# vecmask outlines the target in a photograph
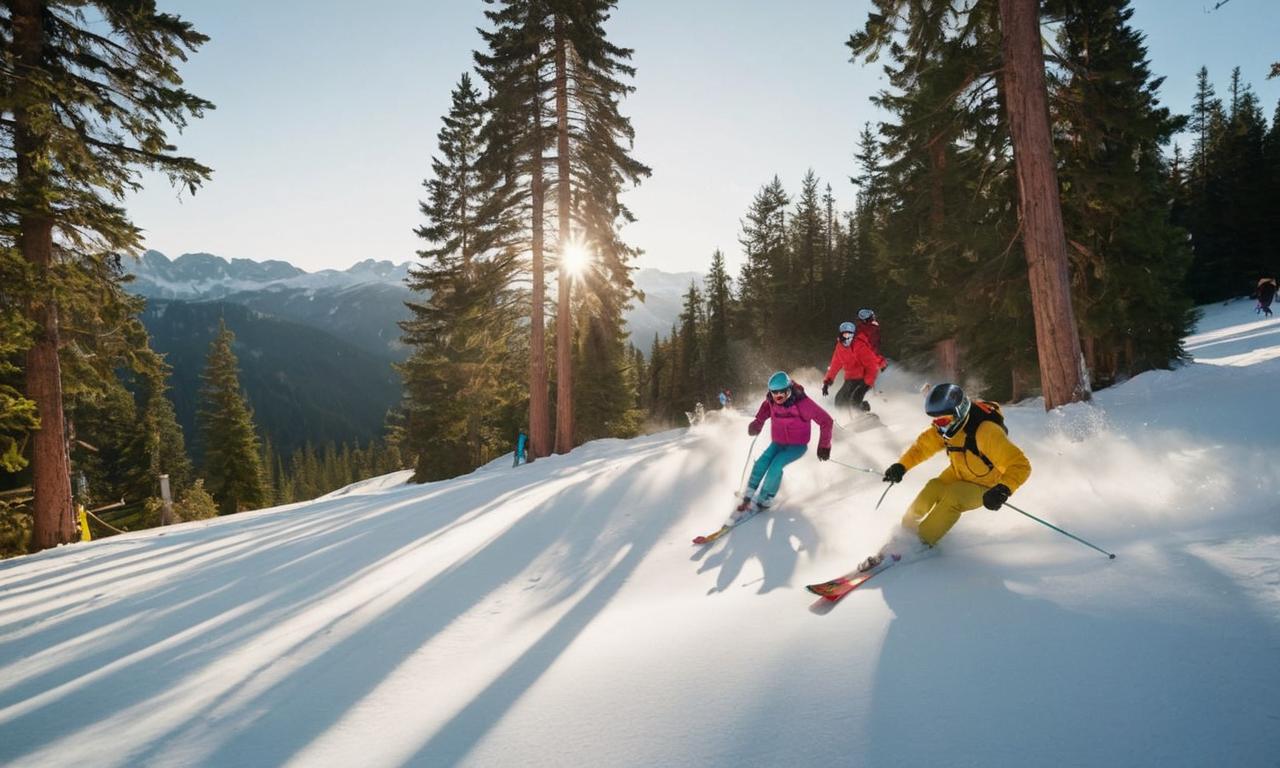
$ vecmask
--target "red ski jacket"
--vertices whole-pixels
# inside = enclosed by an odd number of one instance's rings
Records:
[[[873,386],[880,370],[885,364],[885,360],[874,351],[865,335],[859,332],[848,347],[837,341],[829,367],[824,378],[824,383],[828,385],[834,383],[836,373],[843,369],[845,380],[860,380],[865,382],[869,387]]]
[[[865,322],[859,322],[857,325],[857,335],[861,336],[865,335],[873,352],[880,355],[880,326],[875,319]]]

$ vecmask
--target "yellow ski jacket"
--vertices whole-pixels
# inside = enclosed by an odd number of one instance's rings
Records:
[[[950,438],[944,438],[934,426],[928,427],[898,461],[907,469],[914,468],[941,450],[947,450],[951,465],[939,476],[945,479],[958,479],[989,488],[1002,483],[1015,492],[1028,478],[1031,472],[1030,463],[1022,451],[1010,441],[999,425],[991,421],[982,421],[977,428],[976,440],[978,448],[994,465],[990,470],[980,457],[964,449],[967,425]]]

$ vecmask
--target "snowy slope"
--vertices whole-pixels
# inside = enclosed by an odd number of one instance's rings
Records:
[[[28,766],[267,765],[772,766],[776,765],[1123,766],[1274,766],[1280,755],[1280,507],[1272,446],[1279,427],[1280,321],[1256,322],[1245,302],[1211,308],[1188,346],[1198,361],[1172,372],[1151,372],[1049,416],[1034,402],[1005,409],[1013,436],[1029,453],[1035,472],[1012,502],[1118,554],[1114,562],[1009,510],[968,512],[933,557],[892,569],[823,615],[802,585],[846,571],[885,537],[912,496],[943,465],[940,457],[915,470],[872,511],[884,485],[875,478],[806,457],[787,470],[782,509],[744,525],[703,552],[688,542],[720,524],[748,453],[744,416],[628,441],[603,441],[515,470],[504,460],[453,481],[406,487],[403,474],[370,481],[309,503],[105,540],[0,563],[0,763]],[[873,402],[891,428],[858,435],[838,432],[834,459],[882,468],[925,426],[916,380],[892,368]]]

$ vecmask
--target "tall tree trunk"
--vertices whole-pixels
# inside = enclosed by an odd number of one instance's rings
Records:
[[[940,374],[946,381],[956,382],[959,371],[959,362],[958,343],[956,337],[952,337],[936,342],[935,347],[935,361]]]
[[[571,178],[568,129],[567,56],[563,17],[558,13],[554,20],[555,68],[555,97],[557,124],[557,151],[558,233],[559,249],[556,344],[557,390],[555,452],[566,453],[573,449],[574,435],[573,379],[572,365],[573,329],[571,303],[572,276],[566,266],[566,256],[571,244],[570,206],[571,202]]]
[[[45,165],[48,153],[49,133],[38,113],[42,95],[29,79],[18,80],[14,111],[17,195],[22,211],[19,218],[19,248],[24,259],[34,266],[36,295],[30,297],[26,306],[27,317],[35,324],[34,343],[25,356],[25,393],[36,405],[41,427],[33,435],[32,466],[34,501],[34,519],[31,552],[74,540],[75,533],[60,374],[58,309],[50,275],[53,258],[52,241],[53,220],[46,200],[50,183]],[[42,0],[17,0],[10,7],[14,49],[19,69],[38,70],[42,65],[45,42],[41,20],[46,8]]]
[[[531,316],[530,320],[529,441],[528,453],[531,459],[549,456],[551,449],[551,431],[546,353],[544,309],[545,301],[545,278],[543,248],[544,231],[543,220],[545,201],[541,132],[542,111],[540,100],[535,97],[533,113],[535,142],[531,172],[531,226],[532,252],[531,265],[532,277]]]
[[[1019,210],[1036,330],[1037,347],[1045,409],[1090,398],[1090,388],[1082,366],[1080,344],[1071,301],[1066,248],[1050,130],[1037,0],[999,0],[1002,33],[1003,75],[1019,193]]]

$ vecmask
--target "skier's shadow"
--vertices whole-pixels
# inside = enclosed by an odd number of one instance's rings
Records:
[[[776,588],[790,585],[801,552],[812,552],[818,544],[818,531],[802,513],[796,510],[781,509],[758,515],[740,525],[724,537],[695,554],[694,559],[705,558],[698,570],[699,574],[718,569],[716,585],[708,590],[708,595],[726,591],[739,577],[748,561],[758,559],[764,572],[761,578],[742,584],[748,586],[759,583],[758,594],[764,594]]]

